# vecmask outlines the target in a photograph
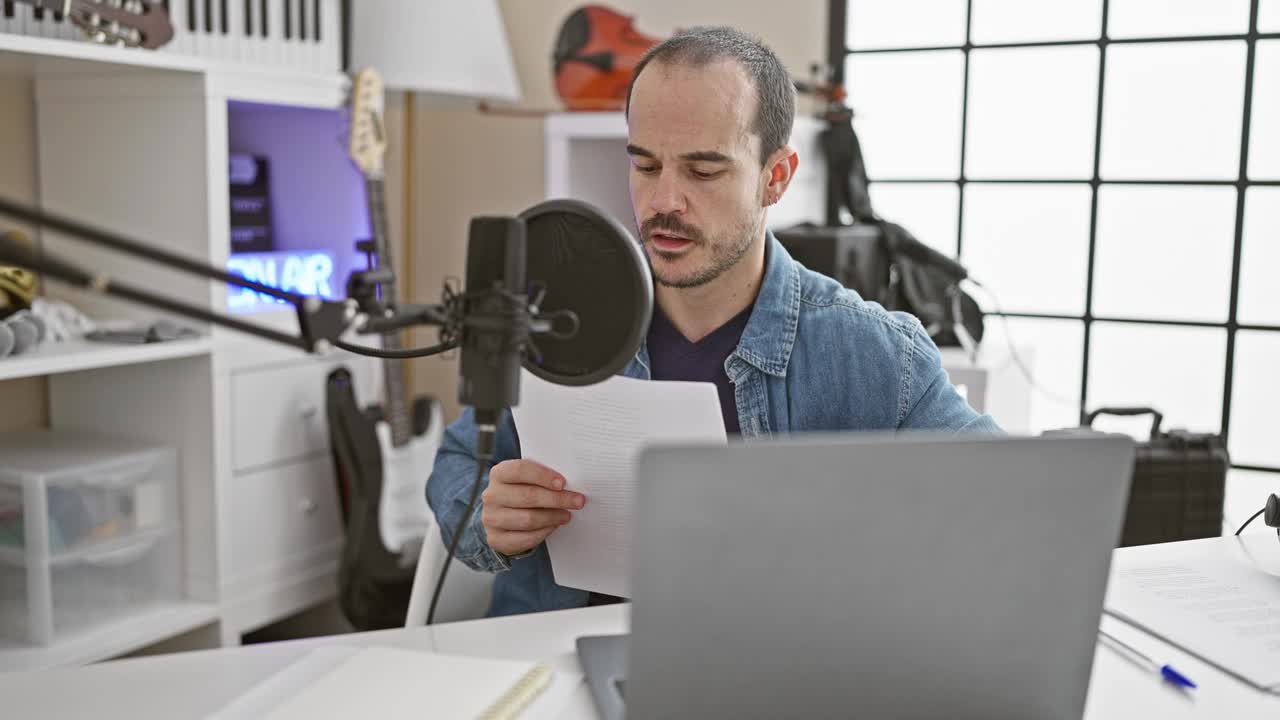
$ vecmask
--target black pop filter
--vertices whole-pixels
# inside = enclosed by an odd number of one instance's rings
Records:
[[[638,351],[649,327],[653,305],[653,282],[648,262],[638,242],[620,222],[585,202],[558,198],[530,207],[519,216],[527,226],[527,280],[531,287],[546,291],[538,310],[544,314],[562,310],[572,311],[578,318],[578,331],[566,339],[541,334],[534,337],[536,348],[527,353],[523,366],[539,377],[560,385],[586,385],[602,381],[624,369]]]

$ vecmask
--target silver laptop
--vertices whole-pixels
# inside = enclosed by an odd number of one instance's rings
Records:
[[[650,449],[639,462],[633,538],[631,636],[579,638],[579,654],[602,716],[637,718],[710,717],[754,718],[810,717],[1041,719],[1082,717],[1112,550],[1119,538],[1132,470],[1133,442],[1122,436],[987,438],[843,435],[741,445]]]

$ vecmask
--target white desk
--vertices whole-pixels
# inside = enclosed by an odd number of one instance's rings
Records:
[[[0,716],[7,718],[116,718],[172,720],[201,717],[220,708],[267,677],[321,645],[382,645],[455,654],[551,661],[557,669],[579,671],[573,641],[580,635],[626,632],[629,619],[628,606],[603,607],[442,625],[434,627],[384,631],[118,661],[80,668],[0,675]],[[1157,717],[1172,720],[1183,718],[1280,718],[1280,697],[1263,695],[1190,656],[1106,617],[1103,625],[1118,636],[1150,652],[1156,658],[1171,663],[1201,685],[1186,695],[1154,678],[1104,646],[1097,651],[1085,715],[1087,719]],[[585,683],[562,715],[566,718],[596,718]]]

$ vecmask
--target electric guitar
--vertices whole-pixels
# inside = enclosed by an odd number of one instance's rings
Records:
[[[34,8],[38,16],[46,11],[70,20],[82,29],[89,40],[105,44],[122,44],[129,47],[156,49],[168,43],[174,35],[174,30],[167,11],[160,3],[142,0],[41,0],[15,0]]]
[[[425,397],[416,399],[412,413],[406,400],[404,360],[386,359],[384,363],[385,404],[381,413],[358,409],[349,373],[340,368],[330,375],[328,390],[330,428],[347,526],[347,538],[340,568],[340,602],[349,621],[361,630],[403,626],[421,541],[434,521],[425,499],[425,488],[443,432],[441,404]],[[384,198],[383,159],[387,145],[383,123],[384,97],[382,79],[375,70],[364,70],[353,79],[349,155],[363,174],[371,219],[372,240],[359,245],[369,253],[371,269],[392,267]],[[394,303],[394,282],[381,283],[381,299],[384,304]],[[401,348],[398,332],[382,335],[383,349]]]

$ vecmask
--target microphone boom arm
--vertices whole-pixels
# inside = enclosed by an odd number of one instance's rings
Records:
[[[293,305],[301,332],[296,335],[261,326],[116,280],[105,274],[94,274],[47,252],[26,247],[7,237],[0,237],[0,263],[16,265],[89,291],[117,297],[196,320],[222,326],[312,353],[324,352],[334,345],[358,354],[382,357],[387,355],[380,349],[351,345],[340,340],[341,336],[354,325],[359,333],[382,333],[422,324],[445,326],[450,322],[448,308],[438,305],[411,305],[398,308],[378,303],[370,296],[364,303],[351,299],[336,301],[289,292],[254,281],[213,266],[53,213],[0,196],[0,213],[18,220],[46,228],[192,275],[207,278],[268,295]],[[445,352],[456,345],[448,342],[432,347],[400,352],[406,357],[420,357]],[[365,271],[374,276],[379,270]]]

